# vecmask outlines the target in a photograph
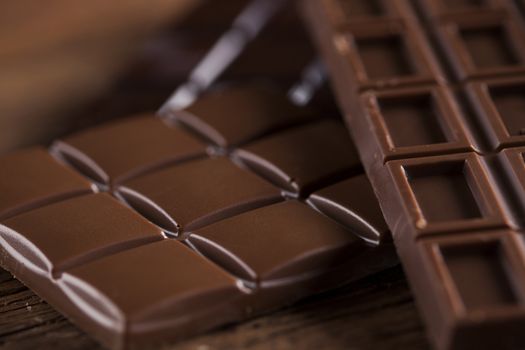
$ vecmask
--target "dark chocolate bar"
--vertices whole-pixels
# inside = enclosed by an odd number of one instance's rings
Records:
[[[111,348],[129,348],[186,337],[226,323],[241,320],[395,264],[396,259],[389,233],[370,185],[364,174],[351,140],[341,122],[289,104],[285,95],[270,89],[249,87],[233,87],[206,94],[185,110],[171,112],[160,117],[153,114],[138,116],[87,130],[54,142],[49,152],[41,148],[19,151],[0,158],[0,264],[83,329]]]
[[[303,9],[316,41],[326,60],[338,98],[368,176],[374,188],[427,326],[430,337],[438,349],[525,349],[525,254],[523,236],[525,225],[525,26],[515,4],[507,0],[304,0]]]

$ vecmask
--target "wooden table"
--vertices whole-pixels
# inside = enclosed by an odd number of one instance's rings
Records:
[[[166,349],[193,349],[200,350],[225,349],[427,349],[428,345],[402,269],[397,267],[347,285],[339,289],[309,298],[282,310],[237,325],[233,325],[166,347]],[[229,0],[227,7],[224,2],[210,1],[182,23],[152,39],[144,48],[134,64],[114,85],[112,91],[69,115],[58,118],[60,124],[50,125],[45,142],[68,132],[145,110],[155,110],[186,76],[188,71],[206,51],[242,5],[245,0]],[[101,347],[8,273],[0,269],[0,349],[97,349]],[[298,77],[300,70],[316,55],[292,7],[281,15],[274,22],[223,77],[222,81],[269,80],[287,89]],[[326,113],[338,113],[329,90],[326,86],[315,103]]]
[[[236,325],[232,325],[164,348],[173,349],[215,350],[220,349],[357,349],[427,349],[428,345],[423,332],[422,326],[401,268],[397,267],[323,294],[308,298],[285,309]],[[99,345],[83,332],[77,328],[8,273],[3,271],[0,274],[0,349],[5,350],[21,350],[25,349],[54,350],[67,349],[72,350],[103,349]]]

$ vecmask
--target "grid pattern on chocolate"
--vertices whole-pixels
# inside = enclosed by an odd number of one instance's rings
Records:
[[[110,347],[119,348],[186,336],[286,304],[300,297],[335,286],[394,263],[395,259],[384,222],[369,183],[364,177],[355,149],[341,122],[321,117],[306,109],[294,107],[282,95],[262,89],[232,87],[222,91],[212,92],[183,112],[165,116],[144,115],[88,130],[55,142],[51,147],[51,156],[42,150],[20,152],[0,160],[15,170],[0,175],[0,184],[13,183],[13,206],[19,206],[17,194],[21,194],[25,210],[0,222],[1,264],[58,309]],[[259,167],[251,167],[237,154],[242,150],[258,155]],[[53,200],[41,202],[41,183],[48,185]],[[57,177],[74,188],[54,188],[52,180]],[[373,265],[360,266],[359,260],[379,257]],[[45,161],[44,172],[36,171],[42,157]],[[284,181],[274,181],[267,174],[279,174]],[[334,187],[348,196],[335,195],[329,189]],[[23,187],[33,179],[37,182],[34,187]],[[272,106],[261,108],[261,101]],[[237,98],[243,109],[237,110]],[[22,178],[15,182],[14,173]],[[242,111],[242,118],[234,116]]]
[[[523,155],[525,119],[523,115],[525,67],[525,25],[512,0],[451,1],[441,0],[401,0],[368,2],[356,0],[305,0],[303,8],[314,37],[328,64],[340,105],[344,111],[366,170],[377,195],[434,343],[439,349],[519,348],[525,345],[521,330],[525,322],[525,252],[523,243],[525,166]]]
[[[81,194],[86,194],[92,192],[94,188],[89,181],[57,162],[42,148],[37,148],[22,150],[3,157],[0,163],[0,193],[2,193],[2,200],[0,206],[0,218],[4,219],[38,206],[48,204]],[[38,171],[42,176],[36,178],[31,178],[26,174],[33,174]]]

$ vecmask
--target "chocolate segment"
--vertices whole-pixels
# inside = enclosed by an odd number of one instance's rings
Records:
[[[248,85],[244,87],[233,87],[220,90],[212,94],[205,95],[183,111],[176,111],[172,113],[175,120],[215,145],[226,148],[242,144],[277,130],[296,124],[302,123],[314,117],[313,113],[307,109],[294,106],[288,102],[285,95],[277,90],[263,87],[256,87]]]
[[[327,187],[315,192],[307,198],[307,203],[324,214],[346,226],[355,228],[360,236],[369,243],[378,244],[390,238],[390,233],[382,215],[378,204],[370,183],[365,175],[359,175]],[[352,198],[359,198],[359,201],[352,200]]]
[[[488,231],[437,237],[419,242],[414,246],[407,244],[401,249],[410,249],[412,262],[420,265],[409,267],[420,271],[419,280],[412,284],[416,292],[421,292],[419,298],[428,305],[433,314],[430,325],[442,340],[450,339],[450,328],[454,329],[454,342],[447,345],[459,348],[470,348],[474,346],[485,349],[494,348],[517,349],[523,341],[521,330],[525,324],[522,316],[524,311],[523,303],[525,280],[523,257],[520,247],[522,243],[522,235],[509,231]],[[450,326],[438,328],[445,323]]]
[[[237,287],[235,279],[182,244],[173,240],[164,240],[106,257],[88,264],[72,269],[65,273],[60,282],[60,287],[64,292],[86,315],[95,314],[95,320],[106,328],[108,324],[113,329],[106,334],[107,342],[114,347],[121,348],[144,343],[143,334],[164,332],[163,337],[177,338],[195,327],[205,328],[239,318],[240,309],[234,307],[236,300],[244,295]]]
[[[3,157],[0,161],[0,191],[1,195],[0,208],[0,219],[4,218],[47,204],[94,191],[91,184],[73,171],[58,162],[43,149],[39,148],[33,148],[12,153]],[[27,174],[39,174],[28,178]]]
[[[259,283],[263,287],[267,284],[287,284],[311,274],[342,264],[355,251],[362,249],[363,241],[334,222],[304,205],[295,201],[286,201],[230,218],[191,233],[189,241],[198,250],[242,279]]]
[[[373,3],[381,7],[364,7],[359,0],[304,0],[303,10],[317,43],[327,62],[338,98],[366,171],[392,234],[432,340],[437,349],[517,349],[525,347],[522,331],[525,323],[524,289],[525,251],[523,241],[525,210],[525,164],[523,155],[525,119],[522,114],[525,98],[522,87],[525,76],[525,24],[512,0],[413,0],[397,0]],[[323,210],[329,214],[342,211],[336,205]],[[351,15],[349,8],[355,8],[356,15]]]
[[[458,152],[470,150],[470,145],[461,122],[461,115],[456,104],[451,99],[447,90],[437,87],[425,87],[400,89],[377,92],[373,91],[367,92],[362,95],[362,102],[366,109],[367,117],[375,128],[379,130],[375,147],[380,154],[384,162],[391,159],[400,158],[409,156],[438,154],[442,152]]]
[[[496,190],[491,187],[490,181],[481,163],[480,157],[474,153],[462,154],[393,161],[388,163],[387,167],[401,195],[400,201],[404,206],[410,222],[408,224],[417,235],[466,230],[472,230],[495,227],[506,227],[505,215],[497,198]]]
[[[505,77],[473,82],[467,85],[467,92],[479,115],[480,122],[484,128],[484,132],[489,140],[491,149],[501,149],[505,147],[520,145],[525,144],[525,126],[523,120],[523,116],[521,112],[524,108],[525,98],[524,90],[525,86],[525,77],[519,77],[507,78]]]
[[[247,145],[236,151],[234,157],[250,168],[281,188],[294,194],[301,195],[320,187],[332,181],[346,177],[361,167],[350,138],[345,133],[339,121],[326,120],[315,123],[309,124],[290,130],[284,131]],[[281,152],[284,148],[287,152]]]
[[[198,160],[175,166],[128,181],[118,188],[118,193],[133,207],[168,232],[175,233],[192,230],[230,216],[281,200],[280,191],[255,175],[236,166],[228,158],[209,158],[202,160]]]
[[[57,274],[70,267],[84,263],[91,260],[152,241],[162,239],[161,231],[150,224],[142,217],[134,213],[113,198],[106,194],[91,194],[70,199],[24,213],[1,222],[0,235],[4,242],[4,249],[15,251],[24,258],[21,262],[39,269],[46,273]]]
[[[489,76],[520,74],[525,72],[524,59],[525,41],[520,33],[522,32],[521,23],[517,23],[504,11],[486,11],[474,13],[469,16],[455,15],[448,16],[447,20],[435,25],[435,33],[444,51],[448,56],[449,62],[453,67],[458,78],[465,79],[472,77],[481,78]]]
[[[75,134],[53,144],[53,151],[81,172],[95,181],[102,184],[111,184],[116,183],[158,167],[204,155],[205,149],[204,145],[178,129],[171,127],[163,120],[146,115],[131,118],[125,122],[119,122]]]
[[[0,184],[11,184],[5,206],[30,203],[25,212],[0,220],[0,263],[44,299],[101,342],[114,349],[132,348],[179,339],[286,305],[302,297],[326,290],[395,264],[397,260],[391,243],[377,237],[384,223],[370,186],[361,186],[364,175],[351,140],[342,123],[288,104],[277,93],[258,88],[211,92],[191,106],[192,121],[201,126],[208,122],[228,141],[222,144],[205,135],[206,129],[194,128],[170,114],[137,117],[88,130],[56,142],[52,147],[52,153],[71,167],[63,166],[42,150],[0,158],[0,163],[18,171],[0,173]],[[301,199],[314,190],[331,204],[317,211]],[[334,195],[330,186],[348,179],[351,188]],[[33,183],[47,185],[48,192],[26,186]],[[297,178],[297,187],[277,186]],[[259,167],[249,164],[243,154],[255,158]],[[334,215],[336,203],[341,203],[346,209]],[[64,188],[52,182],[54,172]],[[39,202],[44,195],[54,199],[48,202]],[[109,193],[89,193],[92,188]],[[283,189],[295,190],[293,197]],[[240,120],[253,121],[236,126]],[[90,184],[81,173],[98,185]],[[243,142],[242,149],[232,146]],[[222,152],[205,152],[211,148]]]

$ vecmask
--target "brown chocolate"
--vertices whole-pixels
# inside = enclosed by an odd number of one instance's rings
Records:
[[[126,182],[118,188],[118,193],[127,203],[168,232],[176,234],[183,231],[189,231],[233,215],[282,200],[279,190],[253,174],[234,165],[229,159],[220,157],[198,160],[175,166],[134,179]]]
[[[206,129],[192,128],[177,118],[181,115],[189,115],[189,111],[137,117],[88,130],[57,142],[52,147],[52,153],[72,168],[66,168],[42,150],[17,153],[0,158],[0,164],[31,170],[16,173],[0,172],[0,184],[13,184],[8,193],[14,207],[27,202],[16,215],[0,220],[0,264],[83,329],[111,348],[130,348],[182,338],[288,304],[299,298],[331,288],[394,264],[396,257],[371,187],[363,182],[363,174],[350,138],[342,124],[285,103],[283,97],[266,89],[248,88],[243,92],[236,88],[206,95],[190,107],[194,125],[213,125],[218,140],[228,140],[222,145],[205,136]],[[307,200],[292,198],[263,173],[245,165],[240,149],[232,145],[243,142],[242,152],[252,152],[288,178],[297,178],[298,190],[305,198],[311,191],[318,191]],[[54,190],[52,174],[64,172],[65,191],[60,187],[50,194],[53,204],[42,200],[42,185]],[[335,194],[330,186],[341,181],[346,190]],[[226,146],[219,152],[204,152],[217,146]],[[208,115],[220,110],[222,120]],[[260,103],[249,101],[264,101],[269,105],[262,109]],[[79,173],[97,184],[92,186]],[[317,198],[326,198],[324,207]],[[232,121],[244,121],[240,127]],[[29,192],[26,183],[35,186]],[[85,192],[75,193],[76,186]]]
[[[307,201],[310,205],[326,215],[341,223],[357,229],[356,234],[360,235],[365,240],[373,244],[379,244],[390,237],[388,228],[382,218],[380,209],[370,183],[365,175],[359,175],[340,182],[315,192],[308,197]],[[359,198],[358,202],[351,198]],[[374,226],[370,226],[373,222]]]
[[[345,261],[348,254],[352,254],[352,245],[358,252],[362,245],[362,241],[335,222],[314,211],[303,204],[293,200],[272,205],[233,217],[192,232],[188,241],[199,251],[240,278],[249,281],[258,283],[263,289],[265,285],[294,283],[294,279],[301,278],[332,268]],[[274,247],[261,254],[259,249],[270,246]]]
[[[5,218],[33,208],[83,194],[91,193],[94,188],[90,183],[67,167],[59,163],[42,148],[34,148],[16,152],[2,158],[0,162],[0,190],[2,197],[0,204],[0,218]],[[39,177],[30,177],[26,175],[38,173]]]
[[[164,240],[102,258],[85,265],[68,270],[59,281],[60,287],[69,298],[75,301],[83,316],[96,324],[98,336],[113,348],[124,348],[151,343],[151,337],[158,336],[166,337],[168,332],[172,338],[194,332],[193,327],[211,326],[238,319],[242,310],[234,305],[244,295],[237,286],[235,279],[179,242],[172,240]]]
[[[0,234],[5,244],[4,249],[22,255],[18,258],[30,268],[36,269],[35,273],[48,273],[56,275],[71,267],[85,263],[92,260],[153,241],[162,239],[161,230],[150,224],[142,217],[129,210],[122,204],[109,195],[100,193],[81,196],[38,208],[2,221],[3,230]]]
[[[338,179],[346,177],[360,169],[360,164],[352,142],[346,135],[340,122],[331,120],[324,120],[279,133],[249,144],[234,152],[234,157],[251,169],[283,189],[294,194],[303,195],[312,190]],[[287,152],[281,152],[284,148]]]
[[[153,169],[204,155],[205,151],[205,145],[176,128],[171,127],[169,123],[149,115],[130,118],[124,122],[117,122],[111,125],[92,129],[75,134],[55,143],[52,147],[52,151],[95,182],[102,184],[110,184],[117,183]]]
[[[525,210],[525,162],[523,157],[525,119],[522,114],[525,98],[522,87],[525,76],[525,25],[512,0],[403,0],[381,1],[349,0],[304,0],[304,11],[318,45],[325,57],[340,104],[395,242],[432,340],[438,349],[522,349],[525,345],[522,329],[525,324],[525,251],[523,241]]]
[[[226,148],[240,145],[255,138],[267,135],[271,132],[289,126],[301,123],[315,116],[312,112],[305,108],[300,108],[289,103],[284,94],[275,89],[261,87],[255,89],[249,85],[244,87],[238,87],[234,86],[210,95],[205,95],[200,98],[198,103],[191,105],[183,111],[177,111],[173,112],[174,119],[206,140],[220,147]],[[264,95],[256,91],[261,89],[265,89]]]

